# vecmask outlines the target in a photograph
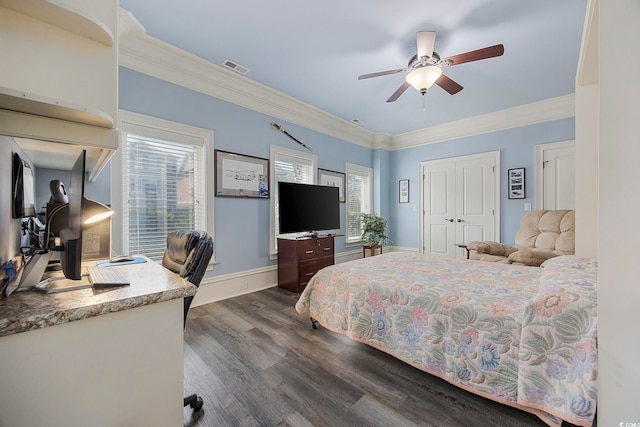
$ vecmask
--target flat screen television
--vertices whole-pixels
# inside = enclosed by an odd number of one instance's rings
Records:
[[[340,230],[340,212],[339,191],[338,187],[294,183],[288,182],[278,182],[278,189],[279,234],[304,232],[311,233],[319,231]]]
[[[71,169],[70,186],[68,189],[68,197],[69,201],[68,210],[68,222],[64,228],[60,231],[60,238],[62,242],[63,250],[61,257],[62,270],[66,278],[79,281],[82,277],[81,265],[82,261],[82,221],[83,223],[82,207],[84,195],[84,181],[85,173],[86,151],[82,151]]]

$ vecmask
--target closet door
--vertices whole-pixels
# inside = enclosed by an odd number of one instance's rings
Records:
[[[495,187],[495,160],[491,157],[463,161],[455,162],[456,174],[456,190],[455,194],[456,204],[455,222],[456,226],[456,243],[465,243],[476,240],[480,241],[495,240],[495,202],[496,196]]]
[[[448,161],[433,161],[427,166],[423,167],[423,189],[422,194],[423,216],[422,251],[430,254],[453,257],[455,256],[455,234],[456,230],[455,215],[455,163]]]
[[[421,233],[421,251],[428,254],[452,257],[466,257],[466,252],[455,245],[459,243],[466,243],[473,240],[499,240],[499,181],[499,151],[474,155],[425,162],[421,163],[422,180],[421,201],[422,210]]]

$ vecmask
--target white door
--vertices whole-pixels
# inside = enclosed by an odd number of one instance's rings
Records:
[[[423,216],[422,220],[421,245],[423,253],[453,257],[465,257],[467,252],[455,245],[475,240],[499,240],[499,197],[497,197],[499,186],[499,152],[490,152],[476,155],[445,159],[421,163],[422,181],[421,201]]]
[[[423,252],[438,255],[455,257],[455,235],[456,231],[455,222],[456,215],[455,210],[455,163],[448,161],[444,162],[436,161],[422,168],[423,182],[423,194],[422,201],[424,217],[423,222],[422,244]]]
[[[486,157],[477,160],[461,161],[456,163],[456,235],[457,243],[466,243],[470,241],[480,241],[495,240],[495,201],[496,197],[495,184],[495,159]]]
[[[575,209],[575,145],[573,141],[545,144],[537,146],[537,173],[540,178],[537,183],[536,205],[538,209]]]

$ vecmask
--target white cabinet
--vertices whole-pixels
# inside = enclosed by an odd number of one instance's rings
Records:
[[[80,145],[88,149],[90,157],[103,160],[94,162],[98,169],[102,167],[118,147],[118,134],[114,127],[117,121],[117,61],[118,49],[117,36],[118,2],[114,0],[0,0],[0,39],[2,43],[2,66],[0,70],[0,134],[34,140]]]

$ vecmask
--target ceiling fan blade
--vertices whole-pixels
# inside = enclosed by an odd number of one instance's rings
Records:
[[[449,60],[453,63],[450,66],[458,65],[464,63],[481,60],[494,57],[500,56],[504,54],[504,46],[501,44],[496,45],[456,55],[444,59],[445,60]]]
[[[393,102],[397,100],[410,86],[410,84],[406,82],[404,82],[391,96],[386,102]]]
[[[443,74],[434,82],[439,86],[449,93],[449,94],[454,95],[459,92],[464,88],[456,82],[450,78]]]
[[[417,54],[419,59],[424,56],[431,57],[433,56],[433,51],[435,43],[436,33],[429,31],[422,31],[417,33]]]
[[[365,74],[358,76],[358,80],[381,76],[393,74],[407,71],[406,67],[401,69],[391,70],[385,71],[366,74]]]

